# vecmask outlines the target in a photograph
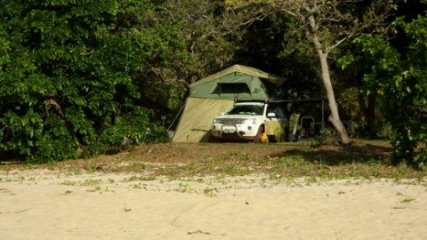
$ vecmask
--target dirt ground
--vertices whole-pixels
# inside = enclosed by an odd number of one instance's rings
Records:
[[[381,141],[357,142],[347,146],[336,145],[325,145],[317,146],[311,141],[301,141],[276,144],[230,143],[168,143],[141,145],[112,155],[102,155],[88,159],[69,160],[52,163],[33,165],[22,164],[18,162],[0,162],[0,170],[9,171],[15,169],[45,169],[80,172],[117,172],[126,173],[133,172],[144,173],[147,177],[154,178],[159,176],[174,177],[217,175],[245,175],[259,173],[279,174],[293,177],[316,176],[336,177],[342,175],[350,177],[368,177],[373,174],[379,177],[400,177],[402,173],[402,168],[396,168],[389,165],[389,159],[392,149],[389,144]],[[404,167],[403,176],[416,177],[421,174]]]
[[[356,142],[352,145],[347,146],[335,145],[331,145],[313,146],[312,142],[306,141],[305,142],[272,144],[235,143],[171,143],[159,144],[140,146],[130,151],[131,155],[141,156],[144,161],[152,162],[173,163],[184,163],[234,154],[247,155],[251,158],[269,158],[285,155],[310,152],[314,154],[320,154],[333,153],[345,155],[351,155],[355,156],[362,155],[366,156],[369,155],[389,155],[393,149],[389,145],[383,142],[359,143]]]
[[[362,161],[368,158],[379,158],[390,156],[392,149],[389,144],[382,141],[362,142],[356,142],[350,146],[332,145],[313,146],[311,141],[304,141],[306,142],[271,144],[235,143],[166,143],[145,145],[141,145],[117,154],[107,155],[103,155],[89,159],[84,159],[59,162],[58,166],[62,167],[71,166],[77,166],[81,167],[90,164],[98,165],[99,170],[109,165],[125,161],[132,162],[132,161],[148,163],[172,165],[180,165],[211,160],[221,158],[245,157],[248,162],[282,157],[284,156],[307,155],[317,156],[328,161],[339,161],[343,162],[354,161]]]

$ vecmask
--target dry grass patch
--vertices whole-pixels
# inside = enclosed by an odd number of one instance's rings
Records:
[[[333,179],[340,178],[391,178],[400,179],[409,178],[422,179],[427,175],[425,171],[417,171],[404,165],[398,166],[391,165],[390,160],[392,149],[390,145],[381,141],[371,141],[357,142],[349,146],[333,145],[325,145],[314,147],[310,141],[304,141],[295,143],[267,144],[229,143],[176,144],[170,143],[139,146],[124,152],[113,155],[104,155],[89,159],[71,160],[38,165],[16,163],[0,165],[0,171],[10,171],[15,169],[44,168],[75,173],[98,172],[137,173],[147,179],[154,179],[160,176],[177,178],[214,175],[218,176],[242,176],[257,173],[270,174],[274,179],[305,177]]]

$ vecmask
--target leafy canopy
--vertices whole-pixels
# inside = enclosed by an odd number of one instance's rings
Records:
[[[151,112],[141,106],[141,78],[152,63],[160,63],[172,55],[173,43],[179,30],[172,28],[159,28],[151,18],[155,15],[156,5],[150,1],[125,1],[109,0],[101,1],[89,0],[81,1],[71,0],[25,1],[21,0],[13,1],[1,0],[0,51],[0,151],[16,155],[24,159],[44,161],[78,157],[81,150],[91,153],[101,153],[109,146],[123,146],[162,139],[165,135],[163,129],[150,121]]]

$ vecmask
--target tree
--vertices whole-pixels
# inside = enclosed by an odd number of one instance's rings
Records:
[[[0,18],[0,83],[0,151],[15,155],[25,160],[47,161],[78,157],[80,150],[89,155],[105,152],[107,147],[114,146],[118,147],[161,139],[165,132],[158,124],[151,122],[149,109],[141,107],[141,95],[138,89],[139,83],[145,79],[136,78],[149,70],[149,63],[161,62],[163,56],[173,48],[170,43],[176,31],[162,31],[148,23],[157,6],[150,2],[137,0],[121,1],[114,0],[98,1],[93,0],[83,1],[68,0],[32,1],[19,0],[15,1],[0,0]]]
[[[180,26],[182,32],[185,38],[186,47],[189,54],[189,61],[180,77],[185,77],[186,82],[190,84],[203,77],[230,65],[236,52],[239,48],[238,44],[242,37],[242,33],[241,28],[245,26],[236,19],[234,14],[226,9],[226,6],[223,0],[213,0],[209,1],[199,0],[167,0],[164,5],[166,12],[164,21],[170,21]]]
[[[156,109],[156,114],[160,117],[168,116],[170,121],[182,105],[191,83],[223,68],[230,65],[236,47],[235,40],[239,32],[233,30],[236,28],[228,23],[223,0],[210,1],[200,0],[166,0],[156,7],[152,15],[147,19],[150,24],[150,28],[163,33],[159,42],[163,42],[167,39],[167,44],[161,46],[163,50],[159,55],[149,59],[143,59],[148,63],[149,69],[138,77],[145,80],[139,83],[142,95],[142,101],[145,106]],[[147,23],[141,22],[141,28],[147,28]]]
[[[311,43],[319,60],[322,80],[328,100],[331,114],[329,120],[333,125],[340,135],[342,143],[346,144],[350,142],[347,132],[340,118],[339,112],[330,72],[329,59],[334,52],[344,43],[365,31],[372,31],[372,29],[380,29],[392,5],[387,1],[374,1],[366,7],[358,4],[365,4],[365,1],[357,1],[345,2],[337,0],[305,0],[293,1],[271,0],[245,1],[229,0],[227,4],[239,8],[246,7],[253,4],[258,9],[263,8],[266,16],[271,12],[281,12],[293,17],[301,23],[300,31],[304,31],[307,38]],[[356,14],[356,9],[361,10],[363,6],[363,14]]]
[[[368,35],[360,36],[354,40],[355,44],[359,47],[359,52],[346,58],[347,64],[364,59],[367,63],[370,59],[371,64],[366,70],[364,74],[364,80],[369,87],[369,91],[374,93],[381,97],[381,107],[393,130],[394,160],[395,164],[405,161],[410,165],[419,168],[424,167],[427,163],[427,155],[425,150],[416,152],[417,145],[422,149],[421,144],[427,143],[427,130],[425,122],[427,121],[427,72],[425,68],[427,56],[427,17],[420,17],[406,24],[402,17],[393,23],[396,29],[401,29],[407,37],[408,44],[406,48],[403,52],[400,45],[398,50],[391,45],[388,41],[382,38]]]
[[[239,43],[240,48],[236,52],[234,59],[237,62],[250,66],[255,66],[266,71],[283,77],[287,80],[284,85],[285,87],[280,89],[280,97],[287,99],[295,99],[318,98],[323,97],[321,83],[315,80],[317,76],[316,59],[312,57],[312,51],[307,50],[307,45],[304,34],[300,34],[294,31],[289,31],[289,29],[297,29],[298,22],[288,16],[278,13],[272,13],[263,20],[255,22],[246,28],[242,39]]]
[[[381,81],[378,79],[370,80],[367,73],[371,72],[371,67],[377,65],[381,58],[380,56],[371,56],[369,57],[365,54],[361,53],[360,45],[351,43],[344,46],[342,53],[349,53],[352,58],[352,64],[344,69],[340,69],[340,74],[334,77],[340,78],[338,82],[343,83],[344,91],[341,91],[339,102],[346,114],[350,114],[351,120],[352,133],[362,137],[374,138],[381,137],[391,137],[390,125],[384,115],[384,111],[381,111],[382,99],[377,90]],[[397,18],[402,18],[409,22],[420,15],[425,14],[427,5],[421,3],[420,0],[412,1],[396,1],[396,10],[386,21],[390,27]],[[388,32],[384,40],[389,43],[400,52],[406,52],[409,42],[403,31],[398,31],[394,30]],[[376,74],[376,78],[383,79],[389,77],[386,72]],[[348,56],[345,55],[338,60],[338,65],[345,63]]]
[[[143,69],[134,73],[133,77],[141,95],[139,103],[146,108],[153,109],[156,118],[159,119],[172,111],[176,111],[181,105],[182,99],[184,98],[188,84],[186,80],[186,71],[191,64],[191,58],[187,48],[186,33],[182,31],[184,26],[181,17],[172,17],[171,13],[178,10],[170,6],[168,1],[162,1],[158,4],[150,4],[150,8],[146,10],[140,7],[132,7],[132,14],[127,13],[125,16],[131,16],[129,24],[135,28],[141,33],[140,37],[147,40],[146,50],[148,50],[138,61],[140,65]],[[125,4],[148,4],[143,1],[121,1]],[[127,19],[119,21],[124,23]],[[127,12],[126,7],[122,11]],[[137,19],[133,19],[136,15]]]

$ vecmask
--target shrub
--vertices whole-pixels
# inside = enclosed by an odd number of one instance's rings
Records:
[[[16,155],[22,160],[39,162],[80,157],[80,153],[90,156],[108,151],[113,148],[120,149],[125,146],[161,140],[166,136],[164,129],[153,122],[147,109],[139,107],[141,102],[141,84],[145,79],[140,79],[136,76],[146,76],[156,64],[160,64],[167,60],[168,53],[177,60],[178,47],[168,44],[179,36],[178,26],[167,32],[153,22],[147,23],[146,18],[152,17],[154,2],[133,0],[125,1],[66,1],[3,1],[0,10],[0,96],[0,154],[6,153]],[[158,82],[149,82],[154,85]]]

